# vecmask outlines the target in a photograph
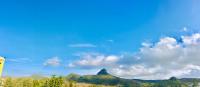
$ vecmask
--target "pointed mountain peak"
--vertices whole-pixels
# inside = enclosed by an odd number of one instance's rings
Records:
[[[109,74],[105,68],[101,69],[97,74],[98,75],[109,75]]]
[[[175,77],[172,77],[168,80],[179,80]]]

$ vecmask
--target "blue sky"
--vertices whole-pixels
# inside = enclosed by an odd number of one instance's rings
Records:
[[[4,1],[0,1],[0,41],[1,39],[0,48],[0,55],[6,57],[6,61],[3,75],[18,76],[24,76],[34,74],[53,75],[51,74],[66,75],[70,73],[88,74],[92,74],[96,73],[98,69],[106,67],[109,69],[112,66],[105,64],[94,67],[89,66],[85,67],[69,67],[70,64],[74,66],[79,64],[76,61],[83,59],[89,55],[93,59],[100,58],[96,56],[102,55],[109,58],[114,59],[124,54],[133,55],[137,54],[143,46],[142,43],[147,42],[157,43],[162,37],[172,37],[178,40],[183,35],[191,35],[199,31],[200,26],[199,23],[200,5],[198,0],[155,0],[151,1],[147,0],[8,0]],[[130,59],[128,58],[124,58],[125,62]],[[136,57],[129,57],[134,58]]]

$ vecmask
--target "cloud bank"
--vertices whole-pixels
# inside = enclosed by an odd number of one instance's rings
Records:
[[[140,51],[135,53],[129,54],[114,55],[110,56],[100,55],[91,56],[91,55],[84,56],[79,60],[72,63],[70,65],[74,67],[91,68],[105,67],[108,68],[109,72],[117,76],[128,78],[150,79],[166,79],[172,76],[181,77],[187,76],[192,77],[192,73],[197,73],[197,71],[200,75],[200,62],[199,64],[200,58],[200,33],[196,33],[189,36],[181,36],[181,40],[172,37],[168,37],[160,38],[159,42],[153,43],[142,43],[143,46],[140,49]]]

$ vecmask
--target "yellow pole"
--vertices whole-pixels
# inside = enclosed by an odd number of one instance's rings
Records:
[[[0,77],[1,79],[3,68],[5,60],[5,58],[0,56]]]

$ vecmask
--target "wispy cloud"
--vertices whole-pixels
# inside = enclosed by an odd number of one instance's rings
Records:
[[[106,41],[113,43],[115,41],[111,39],[110,39]]]
[[[59,66],[61,62],[61,60],[57,57],[53,57],[48,59],[42,64],[45,66]]]
[[[6,61],[10,62],[23,63],[31,62],[32,60],[29,58],[6,58]]]
[[[68,45],[69,47],[80,48],[91,48],[98,47],[96,45],[88,43],[80,43],[78,44],[72,44]]]

